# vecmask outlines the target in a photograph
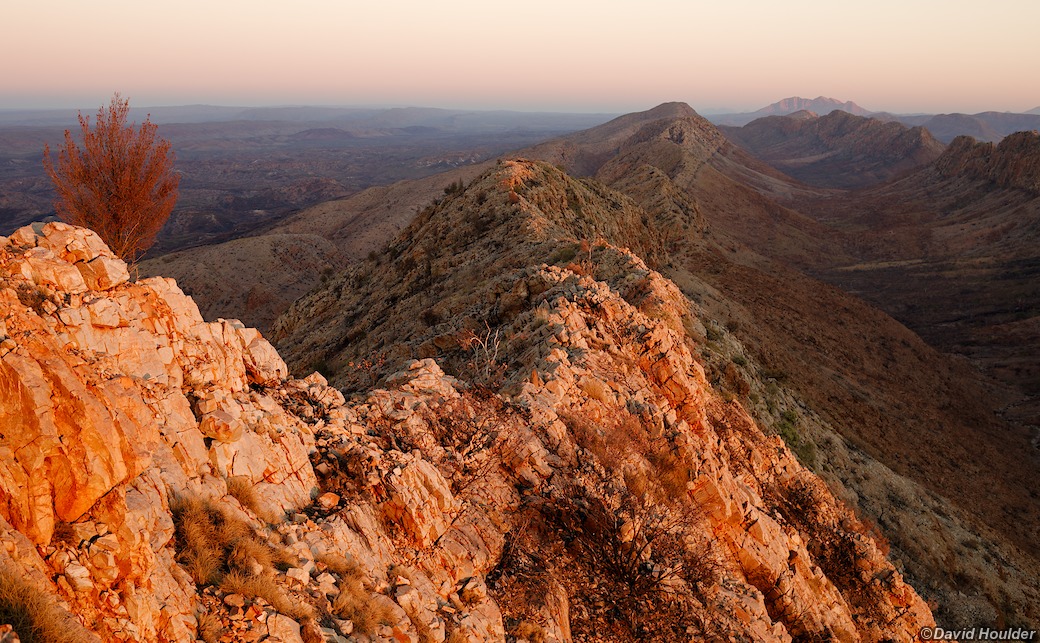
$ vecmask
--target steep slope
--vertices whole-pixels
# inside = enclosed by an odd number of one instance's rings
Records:
[[[789,116],[776,116],[759,119],[739,128],[730,127],[721,129],[728,138],[787,175],[812,185],[833,188],[858,188],[881,182],[933,161],[941,155],[944,147],[922,127],[907,128],[896,122],[882,122],[836,110],[823,117],[807,117],[805,112]]]
[[[21,229],[0,245],[5,307],[0,384],[3,437],[0,572],[27,585],[62,619],[65,640],[189,641],[194,640],[309,642],[353,638],[375,641],[502,641],[506,636],[548,641],[689,639],[909,641],[933,622],[927,607],[880,552],[866,528],[775,438],[766,438],[742,408],[713,393],[675,322],[697,323],[677,289],[627,251],[602,243],[589,251],[588,275],[543,264],[515,266],[509,292],[484,291],[497,311],[503,357],[525,362],[521,371],[507,367],[508,395],[487,388],[499,354],[462,349],[478,361],[471,384],[446,376],[433,360],[415,361],[349,403],[319,375],[289,380],[283,362],[257,332],[224,320],[207,324],[171,281],[157,277],[130,284],[125,267],[89,231],[53,224]],[[508,165],[482,185],[488,210],[526,209],[526,195],[550,207],[560,196],[548,185],[541,195],[526,192],[534,181],[559,178],[550,167]],[[572,217],[519,217],[529,250],[547,250],[554,232],[585,227]],[[452,224],[431,211],[424,229],[450,235]],[[616,198],[570,185],[578,201]],[[621,212],[616,233],[639,222]]]

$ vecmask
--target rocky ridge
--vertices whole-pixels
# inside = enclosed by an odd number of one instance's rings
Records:
[[[703,326],[684,326],[673,313],[671,324],[693,338],[714,387],[740,401],[769,432],[783,435],[807,465],[826,476],[831,488],[883,526],[905,568],[937,603],[947,625],[1036,617],[1036,566],[993,530],[1012,507],[1020,524],[1030,504],[1019,459],[988,487],[980,487],[975,469],[954,473],[931,453],[1010,464],[989,404],[999,401],[964,364],[952,364],[895,321],[858,300],[739,247],[713,227],[716,217],[725,217],[703,186],[686,189],[686,180],[713,174],[699,156],[686,161],[670,133],[694,131],[658,122],[638,145],[619,145],[618,162],[607,159],[597,177],[616,176],[625,196],[591,179],[573,179],[556,167],[532,161],[508,161],[429,208],[383,253],[340,275],[301,301],[280,321],[276,342],[300,372],[320,367],[336,384],[360,391],[405,359],[436,357],[447,371],[466,380],[472,353],[460,347],[501,332],[516,309],[515,270],[542,262],[590,275],[597,262],[596,237],[614,246],[628,245],[675,281]],[[514,374],[529,375],[531,348],[504,342],[498,348]],[[655,147],[671,152],[673,179],[642,151]],[[625,189],[645,181],[653,190]],[[993,560],[1001,560],[1001,574],[993,573]],[[986,502],[993,492],[1002,502]]]
[[[380,377],[394,363],[409,358],[436,357],[448,370],[464,380],[474,376],[473,356],[487,355],[488,350],[501,356],[509,375],[503,390],[515,394],[535,381],[557,388],[546,374],[558,369],[552,356],[545,365],[544,339],[569,342],[572,334],[544,321],[542,276],[532,283],[530,275],[544,261],[551,272],[582,285],[588,279],[608,284],[610,290],[683,337],[705,337],[686,298],[657,275],[658,288],[641,285],[645,263],[613,245],[606,238],[629,239],[652,252],[658,247],[647,214],[621,196],[589,182],[570,179],[558,169],[542,163],[509,161],[438,205],[427,209],[384,255],[354,269],[298,303],[279,323],[279,346],[301,366],[320,363],[334,381],[353,389],[364,388],[367,377]],[[603,364],[580,388],[614,396],[626,386],[614,371],[638,376],[609,356],[624,346],[612,322],[596,322],[592,340],[584,337],[569,352]],[[492,275],[484,289],[473,289],[479,275]],[[582,241],[584,235],[603,233],[598,242]],[[384,352],[378,362],[368,362],[365,357]],[[373,280],[373,274],[385,275],[386,279]]]
[[[0,565],[52,597],[76,640],[185,641],[453,640],[681,640],[741,636],[761,642],[830,635],[846,640],[912,640],[918,628],[932,623],[928,609],[885,559],[864,527],[774,438],[766,438],[737,403],[723,401],[708,385],[680,325],[695,324],[676,289],[628,251],[601,242],[590,250],[591,275],[549,265],[517,267],[510,320],[526,333],[509,338],[533,369],[497,394],[479,383],[497,366],[468,341],[478,369],[471,383],[447,376],[433,359],[414,361],[348,402],[319,375],[293,380],[278,355],[259,334],[232,321],[205,322],[172,281],[156,277],[130,283],[125,267],[89,232],[58,224],[20,230],[0,243],[5,309],[0,347],[3,443]],[[198,578],[200,562],[188,549],[201,516],[239,539],[211,577]]]

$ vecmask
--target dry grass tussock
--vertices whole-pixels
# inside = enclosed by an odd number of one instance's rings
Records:
[[[283,517],[264,506],[256,492],[254,484],[245,476],[234,476],[227,479],[228,494],[238,500],[244,507],[252,512],[263,521],[269,524],[275,524],[281,521]]]
[[[198,638],[207,643],[218,643],[220,635],[224,632],[221,621],[215,614],[206,613],[198,616]]]
[[[379,625],[389,625],[395,622],[394,614],[386,603],[371,601],[371,593],[364,583],[361,570],[352,560],[343,565],[338,565],[339,571],[329,564],[329,569],[335,571],[341,578],[338,587],[340,591],[332,603],[332,612],[341,618],[352,621],[356,632],[360,634],[372,634]]]
[[[544,643],[546,636],[544,628],[540,624],[526,620],[522,620],[511,633],[515,639],[528,641],[531,643]]]
[[[650,428],[641,418],[630,413],[621,413],[602,423],[592,422],[580,414],[563,414],[562,419],[579,445],[591,452],[607,469],[627,471],[626,478],[638,477],[640,481],[626,480],[631,490],[639,495],[650,492],[662,503],[687,496],[687,485],[691,478],[692,465],[663,433],[653,436]],[[647,462],[645,467],[639,466],[639,459]],[[648,478],[652,478],[657,483],[647,484]]]
[[[309,604],[291,597],[274,579],[274,567],[287,568],[294,562],[284,550],[270,546],[248,523],[231,515],[223,508],[209,500],[186,496],[171,501],[177,544],[177,559],[199,585],[216,585],[226,592],[264,599],[280,612],[296,619],[314,618],[314,609]]]
[[[23,643],[92,643],[97,640],[75,621],[71,614],[60,607],[52,594],[28,581],[19,573],[6,567],[0,567],[0,624],[11,624]]]

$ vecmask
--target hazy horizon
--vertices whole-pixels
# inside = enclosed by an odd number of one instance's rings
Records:
[[[1026,47],[1040,18],[1040,2],[1010,0],[985,10],[975,2],[923,0],[910,4],[886,0],[855,7],[809,0],[780,3],[750,0],[721,4],[658,0],[632,5],[621,0],[557,2],[532,0],[522,5],[489,5],[471,0],[434,4],[407,1],[359,5],[321,0],[305,0],[292,6],[231,0],[217,4],[188,0],[176,4],[140,5],[118,0],[103,0],[85,5],[68,0],[17,4],[5,9],[10,31],[0,43],[0,109],[97,109],[119,90],[136,107],[200,105],[235,106],[410,106],[452,109],[608,113],[639,111],[667,101],[683,101],[701,112],[752,111],[789,96],[849,99],[869,110],[908,113],[1023,112],[1040,106],[1040,92],[1031,79],[1040,63],[1040,47]]]

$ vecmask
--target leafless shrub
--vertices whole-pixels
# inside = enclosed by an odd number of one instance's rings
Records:
[[[602,423],[595,423],[578,414],[562,414],[561,418],[578,444],[592,453],[603,466],[609,469],[625,469],[625,463],[635,458],[643,458],[650,466],[657,484],[645,488],[663,502],[670,498],[681,498],[686,496],[692,465],[667,437],[662,434],[653,437],[650,430],[638,416],[623,412]]]
[[[778,506],[784,517],[806,536],[809,552],[825,574],[853,606],[871,613],[873,617],[882,618],[883,614],[875,611],[886,602],[878,595],[884,588],[870,575],[861,574],[861,562],[872,554],[868,541],[874,542],[879,554],[887,553],[888,543],[880,533],[875,536],[876,527],[859,519],[843,508],[837,507],[824,491],[808,479],[798,478],[789,483],[782,491]]]
[[[499,360],[502,339],[500,328],[492,330],[489,324],[485,320],[485,332],[478,334],[470,329],[464,329],[459,336],[459,344],[464,350],[472,352],[467,365],[472,374],[472,380],[476,383],[495,390],[500,386],[507,366]]]
[[[649,495],[638,496],[627,490],[621,491],[617,507],[575,486],[571,493],[574,500],[564,503],[556,517],[573,536],[572,544],[583,558],[627,588],[629,596],[637,598],[653,594],[674,592],[683,585],[699,585],[713,580],[714,556],[702,549],[692,550],[688,542],[687,529],[699,520],[698,509],[686,503],[670,506],[657,502]]]
[[[387,361],[387,354],[383,351],[358,360],[347,363],[347,367],[355,371],[353,379],[362,381],[370,388],[374,387],[378,382],[382,375],[382,370]]]

